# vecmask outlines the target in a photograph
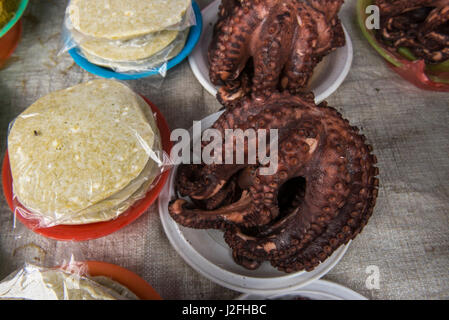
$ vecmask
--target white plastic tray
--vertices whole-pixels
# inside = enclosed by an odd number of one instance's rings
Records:
[[[237,300],[294,300],[299,297],[301,297],[313,300],[367,300],[367,298],[350,289],[335,283],[323,280],[318,280],[296,291],[272,295],[244,294],[237,298]]]

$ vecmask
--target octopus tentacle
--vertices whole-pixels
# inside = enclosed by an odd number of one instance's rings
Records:
[[[177,199],[170,204],[170,213],[174,220],[180,224],[194,228],[204,229],[209,228],[222,229],[225,223],[242,223],[246,217],[246,216],[251,214],[251,198],[247,191],[243,191],[240,199],[236,202],[214,210],[213,211],[203,210],[189,206],[188,202],[183,199]]]
[[[317,36],[317,31],[316,27],[308,16],[302,18],[298,18],[298,23],[304,27],[298,29],[295,38],[295,44],[289,60],[284,69],[284,77],[281,82],[282,89],[287,89],[291,92],[298,92],[298,88],[303,88],[308,82],[311,76],[316,63],[313,59],[313,47],[312,43]]]
[[[178,183],[175,185],[182,196],[189,196],[197,200],[203,200],[215,196],[225,186],[227,181],[239,170],[245,166],[241,165],[230,165],[226,166],[226,170],[221,170],[222,166],[216,165],[207,166],[201,165],[189,165],[180,167],[178,177],[179,175]]]
[[[236,80],[244,68],[250,56],[249,50],[247,48],[250,41],[250,35],[256,25],[261,22],[258,16],[244,14],[249,10],[247,4],[243,2],[242,7],[234,3],[240,3],[237,1],[223,1],[223,5],[220,9],[219,21],[215,28],[214,40],[209,48],[210,76],[212,83],[217,85],[224,81],[231,81]]]
[[[252,81],[253,83],[252,92],[258,92],[263,93],[267,92],[271,93],[272,89],[276,88],[284,65],[286,64],[289,57],[289,51],[283,50],[282,45],[285,43],[292,43],[294,32],[294,18],[291,13],[292,9],[287,3],[280,2],[268,18],[270,22],[263,25],[261,29],[261,35],[260,40],[263,44],[262,50],[254,55],[254,68],[255,72]],[[272,16],[276,14],[276,19]]]

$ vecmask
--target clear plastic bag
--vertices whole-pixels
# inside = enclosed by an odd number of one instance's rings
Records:
[[[11,274],[0,282],[0,300],[7,299],[24,300],[136,300],[139,298],[126,287],[108,277],[102,276],[90,276],[88,263],[76,261],[73,256],[68,261],[64,261],[59,266],[48,268],[29,263],[25,263],[24,267]]]
[[[18,116],[10,126],[8,138],[8,147],[13,184],[13,197],[14,213],[38,223],[32,224],[37,228],[49,227],[57,225],[76,225],[113,220],[126,211],[142,198],[159,182],[160,174],[172,166],[169,155],[163,150],[161,139],[155,116],[147,103],[127,86],[115,80],[95,80],[87,83],[52,93],[40,99]]]
[[[86,0],[71,0],[67,8],[63,26],[62,38],[63,44],[60,54],[75,48],[79,54],[95,65],[106,67],[117,72],[129,74],[151,71],[165,78],[167,67],[167,62],[179,53],[184,46],[191,26],[196,24],[195,15],[190,1],[184,0],[155,0],[144,3],[144,8],[156,8],[153,10],[161,10],[161,5],[165,3],[165,12],[171,12],[174,16],[168,16],[164,19],[151,19],[147,21],[154,21],[154,25],[146,23],[134,23],[135,30],[132,36],[132,28],[125,28],[124,32],[112,23],[114,21],[128,27],[126,13],[135,11],[131,10],[127,11],[123,8],[133,7],[138,1],[132,1],[122,6],[122,10],[113,16],[117,12],[105,9],[102,13],[105,20],[101,22],[91,21],[87,18],[83,20],[81,16],[87,15],[86,10],[77,8],[78,1],[82,3]],[[111,7],[116,7],[121,0],[114,0]],[[110,2],[105,2],[106,6],[111,6]],[[73,18],[82,22],[73,22]],[[138,13],[137,22],[141,16]],[[109,13],[112,17],[106,18]],[[101,5],[96,2],[96,6]],[[144,15],[146,10],[142,10]],[[178,5],[172,5],[171,2]]]
[[[129,74],[151,71],[158,72],[156,73],[165,78],[167,70],[167,61],[168,61],[180,53],[186,42],[188,35],[188,30],[179,33],[174,41],[164,48],[148,58],[131,61],[116,61],[97,56],[84,49],[85,48],[80,49],[79,54],[84,57],[92,63],[101,66],[111,69],[117,72]]]

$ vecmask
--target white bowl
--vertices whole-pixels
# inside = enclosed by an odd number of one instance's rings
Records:
[[[338,89],[346,77],[351,67],[353,56],[353,48],[351,39],[345,28],[343,27],[345,33],[346,45],[337,49],[327,56],[318,64],[310,81],[308,87],[315,95],[315,100],[318,104],[323,101]],[[218,10],[221,0],[216,0],[202,10],[203,20],[203,31],[199,42],[194,50],[189,57],[189,64],[195,76],[205,89],[215,97],[217,93],[217,87],[212,84],[209,77],[208,48],[212,38],[214,26],[218,18]]]
[[[230,289],[241,292],[259,294],[271,294],[282,293],[288,290],[294,290],[309,284],[325,275],[338,263],[345,253],[349,245],[342,246],[338,249],[327,259],[310,272],[303,271],[289,274],[281,272],[274,268],[267,262],[263,263],[257,270],[248,270],[235,263],[232,257],[232,251],[223,239],[223,232],[216,230],[200,230],[188,228],[178,225],[171,217],[168,211],[168,204],[175,196],[174,184],[177,168],[176,166],[171,173],[169,179],[159,197],[159,213],[164,230],[173,247],[188,264],[202,275],[219,284]],[[209,115],[200,122],[203,130],[210,127],[224,111]]]
[[[238,297],[237,300],[295,300],[295,298],[301,297],[313,300],[368,300],[367,298],[348,288],[325,280],[318,280],[298,290],[279,294],[260,295],[252,294],[244,294]]]

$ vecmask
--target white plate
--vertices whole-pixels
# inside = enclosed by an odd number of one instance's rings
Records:
[[[318,280],[298,290],[280,294],[268,295],[244,294],[237,298],[237,300],[293,300],[296,298],[301,297],[313,300],[368,300],[367,298],[348,288],[325,280]]]
[[[311,272],[304,271],[288,274],[281,272],[274,268],[267,262],[263,263],[259,269],[251,271],[244,268],[234,262],[231,249],[224,241],[223,232],[216,230],[201,230],[186,228],[177,224],[171,217],[168,210],[169,201],[175,198],[174,182],[177,170],[176,166],[171,173],[169,179],[159,197],[159,213],[164,230],[173,247],[188,264],[202,275],[223,286],[240,292],[260,294],[272,294],[281,293],[287,290],[294,290],[309,284],[325,275],[335,266],[345,253],[349,245],[342,246]],[[209,115],[200,122],[203,130],[210,127],[224,111]]]
[[[338,89],[344,80],[349,72],[352,63],[353,55],[353,48],[351,39],[345,28],[346,45],[337,49],[323,59],[317,66],[311,79],[308,87],[315,95],[315,100],[318,104],[323,101]],[[199,42],[189,58],[189,63],[192,70],[197,79],[208,92],[214,96],[217,94],[217,88],[210,81],[209,75],[208,48],[212,39],[213,29],[218,17],[218,10],[221,0],[216,0],[202,10],[203,20],[203,31]]]

